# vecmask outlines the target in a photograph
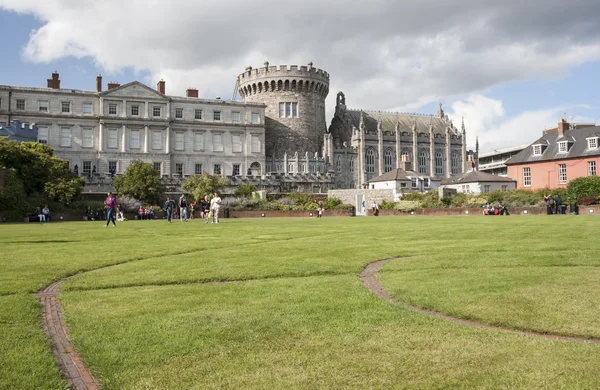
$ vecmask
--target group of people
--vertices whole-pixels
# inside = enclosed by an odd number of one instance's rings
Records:
[[[563,205],[562,201],[562,197],[560,195],[552,196],[550,193],[543,197],[547,208],[547,214],[565,214],[566,205]]]
[[[486,215],[509,215],[508,209],[499,201],[496,206],[492,205],[488,202],[483,206],[483,214]]]
[[[168,222],[172,223],[173,214],[178,213],[179,217],[182,222],[188,222],[188,208],[191,210],[190,219],[193,219],[194,207],[198,207],[196,202],[189,203],[184,193],[182,194],[176,203],[171,197],[168,197],[163,208],[166,213]],[[221,202],[219,195],[215,192],[210,200],[208,194],[200,202],[200,213],[206,224],[211,220],[211,223],[219,224],[219,214]]]
[[[50,222],[50,211],[47,204],[42,209],[38,208],[36,211],[37,214],[40,222]]]
[[[155,219],[155,213],[153,209],[154,208],[149,207],[143,208],[140,204],[140,207],[137,212],[138,216],[138,220],[150,220]],[[117,209],[120,210],[120,208]]]

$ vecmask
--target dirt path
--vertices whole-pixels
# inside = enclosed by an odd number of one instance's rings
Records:
[[[600,339],[596,338],[587,338],[537,332],[520,330],[501,327],[479,322],[454,317],[438,312],[421,308],[400,302],[396,299],[387,293],[377,278],[377,274],[383,265],[395,259],[385,259],[368,264],[360,275],[360,279],[367,289],[387,301],[401,306],[414,312],[446,320],[458,324],[485,329],[513,333],[530,336],[553,340],[560,340],[589,343],[600,343]]]
[[[42,305],[43,318],[44,324],[44,330],[51,342],[53,353],[63,374],[71,385],[74,390],[97,390],[101,388],[92,374],[89,370],[82,362],[79,356],[70,343],[68,333],[68,329],[63,317],[61,306],[56,298],[59,293],[59,289],[63,281],[57,281],[36,294],[39,298]]]

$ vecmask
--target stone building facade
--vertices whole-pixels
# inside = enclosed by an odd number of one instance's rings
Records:
[[[17,119],[24,123],[36,123],[38,130],[38,141],[53,147],[58,157],[68,160],[71,168],[89,179],[86,190],[93,191],[93,178],[123,173],[133,160],[140,160],[153,164],[163,177],[173,179],[173,187],[180,186],[179,178],[205,172],[227,176],[259,177],[265,173],[265,105],[257,103],[198,98],[198,90],[189,88],[184,97],[166,95],[166,82],[161,80],[155,90],[136,81],[123,85],[111,82],[106,90],[102,90],[102,79],[99,74],[96,80],[97,91],[85,91],[60,88],[59,73],[54,72],[46,88],[0,86],[0,121],[7,122]]]
[[[440,107],[437,115],[406,114],[375,111],[352,110],[347,108],[344,94],[340,91],[337,96],[335,114],[331,124],[324,138],[324,155],[331,170],[335,172],[336,188],[361,188],[371,179],[398,168],[415,171],[421,175],[433,179],[442,179],[465,172],[470,162],[466,144],[466,133],[464,122],[459,131]]]

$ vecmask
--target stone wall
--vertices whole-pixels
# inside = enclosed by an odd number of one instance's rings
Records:
[[[359,206],[361,205],[357,205],[357,196],[362,195],[367,209],[369,209],[373,202],[379,204],[383,200],[394,202],[394,195],[393,190],[357,189],[350,189],[346,190],[328,190],[328,197],[334,197],[340,199],[345,204],[349,204],[357,207],[357,212],[360,213]]]

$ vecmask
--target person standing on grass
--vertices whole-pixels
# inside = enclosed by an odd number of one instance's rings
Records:
[[[219,223],[219,218],[218,216],[220,207],[221,199],[216,192],[213,194],[213,198],[212,198],[210,203],[212,215],[212,223]]]
[[[180,217],[181,222],[187,222],[188,218],[187,213],[187,201],[185,195],[183,193],[179,199]]]
[[[374,201],[373,200],[372,206],[372,210],[373,216],[377,216],[378,214],[378,206],[376,202]]]
[[[322,218],[324,209],[323,206],[323,201],[319,201],[318,204],[318,218]]]
[[[164,209],[166,213],[167,217],[168,223],[172,223],[171,218],[172,220],[172,216],[173,210],[175,206],[174,201],[169,197],[168,197],[164,205]]]
[[[105,201],[106,215],[106,223],[105,227],[109,227],[108,226],[111,220],[113,224],[113,227],[116,227],[115,217],[116,204],[116,200],[111,192],[109,192]]]
[[[206,195],[201,201],[201,209],[202,217],[204,218],[205,224],[208,224],[209,219],[210,207],[210,203],[208,195]]]
[[[50,222],[50,211],[47,204],[46,204],[42,210],[42,214],[43,212],[45,222]]]

